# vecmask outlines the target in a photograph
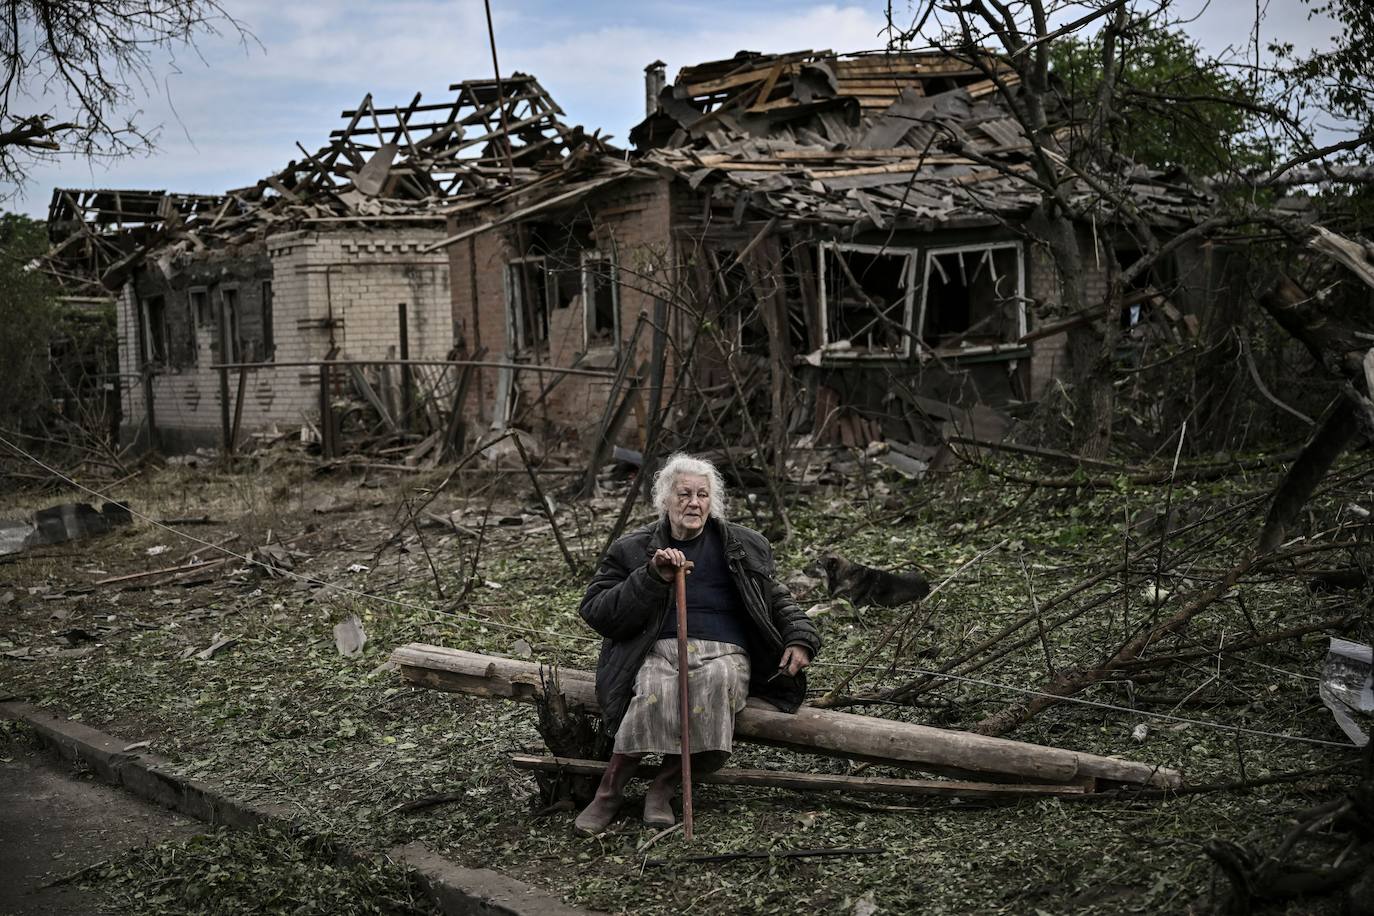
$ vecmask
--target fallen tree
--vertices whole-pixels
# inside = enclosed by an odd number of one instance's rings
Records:
[[[752,701],[736,718],[736,735],[740,739],[814,753],[912,767],[939,773],[972,774],[1049,784],[1091,780],[1174,788],[1182,785],[1181,773],[1170,768],[987,736],[804,706],[795,714],[782,713]],[[512,699],[532,703],[543,700],[547,668],[541,664],[422,644],[409,644],[396,649],[391,656],[406,681],[416,686],[488,698]],[[590,672],[560,668],[557,672],[560,690],[569,708],[598,712],[593,676]]]

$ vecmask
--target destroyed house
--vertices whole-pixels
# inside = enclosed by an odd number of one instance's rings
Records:
[[[755,430],[740,445],[808,436],[818,444],[864,445],[875,438],[919,442],[969,404],[1003,405],[1034,400],[1065,367],[1065,334],[1031,326],[1032,314],[1053,315],[1058,279],[1035,226],[1041,195],[1029,181],[1031,149],[998,84],[1015,92],[1015,75],[990,54],[973,61],[935,52],[844,55],[810,51],[778,56],[751,53],[682,69],[670,85],[660,63],[646,69],[646,118],[631,131],[632,154],[560,121],[561,111],[533,76],[455,83],[452,98],[380,108],[366,96],[322,147],[250,187],[207,198],[144,192],[62,192],[54,198],[52,267],[118,293],[125,438],[144,436],[166,448],[237,441],[239,431],[327,438],[340,416],[414,435],[413,414],[453,452],[467,430],[519,426],[550,442],[597,449],[645,429],[676,396],[713,418],[732,404]],[[1210,294],[1204,250],[1192,245],[1143,280],[1122,324],[1200,310]],[[1116,176],[1164,237],[1191,224],[1200,197],[1190,187],[1137,167]],[[1078,227],[1087,253],[1108,247],[1123,264],[1134,256],[1105,211]],[[1081,279],[1089,300],[1106,298],[1109,258],[1092,257]],[[490,362],[471,374],[456,365],[378,365],[394,360]],[[1067,193],[1091,201],[1093,189],[1070,183]]]
[[[560,123],[561,111],[534,78],[517,74],[505,80],[470,80],[450,86],[452,97],[382,108],[367,95],[315,153],[300,146],[301,157],[254,185],[215,197],[125,191],[55,192],[50,218],[53,247],[46,268],[75,289],[116,297],[123,387],[123,439],[149,438],[169,451],[220,443],[226,424],[245,432],[313,431],[321,411],[321,360],[443,359],[462,346],[468,329],[452,321],[447,257],[427,250],[442,237],[449,212],[534,180],[565,162],[569,149],[587,142],[580,132]],[[324,379],[331,397],[348,398],[364,387],[397,412],[400,367],[353,366]],[[440,368],[417,367],[409,381],[422,391],[452,383]]]
[[[1039,190],[1019,176],[1030,171],[1030,147],[996,83],[1015,88],[1016,75],[991,56],[973,63],[939,52],[846,55],[810,51],[778,56],[752,53],[686,68],[668,85],[661,63],[646,68],[647,117],[631,131],[633,157],[564,175],[450,217],[448,239],[455,320],[469,319],[487,349],[530,364],[627,366],[634,377],[652,356],[650,327],[667,333],[665,380],[691,357],[695,385],[710,393],[743,381],[752,414],[818,441],[861,445],[885,435],[912,442],[911,415],[948,402],[1000,404],[1034,399],[1064,366],[1064,334],[1029,341],[1031,303],[1055,301],[1057,280],[1048,252],[1033,241]],[[515,416],[513,404],[538,402],[553,431],[585,438],[610,392],[606,379],[568,379],[551,392],[530,374],[494,403]],[[1200,196],[1141,168],[1119,176],[1164,237],[1191,224]],[[1171,273],[1173,304],[1188,309],[1206,300],[1206,280],[1195,249],[1178,252]],[[1101,222],[1080,227],[1089,253],[1101,238],[1129,262],[1129,243],[1113,242],[1105,213]],[[1107,266],[1097,258],[1083,279],[1090,299],[1107,293]],[[1093,189],[1075,186],[1070,193],[1091,197]]]

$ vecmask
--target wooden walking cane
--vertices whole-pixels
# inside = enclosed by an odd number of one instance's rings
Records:
[[[681,777],[683,792],[683,821],[685,838],[691,840],[693,835],[693,814],[691,789],[690,706],[688,671],[687,624],[687,610],[685,588],[687,566],[677,567],[675,582],[676,589],[678,668],[681,733],[680,747]]]

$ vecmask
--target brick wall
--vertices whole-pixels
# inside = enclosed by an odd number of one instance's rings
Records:
[[[567,367],[580,359],[581,367],[614,369],[618,349],[614,343],[587,342],[586,305],[580,295],[569,307],[549,309],[548,345],[533,352],[517,352],[512,339],[507,264],[519,256],[522,237],[526,253],[548,253],[549,262],[559,268],[580,269],[580,252],[592,249],[615,260],[618,280],[620,347],[627,345],[641,312],[653,313],[655,296],[672,284],[669,191],[665,181],[629,181],[581,202],[561,220],[551,220],[541,236],[539,229],[507,227],[482,233],[449,248],[453,325],[470,349],[486,346],[486,359]],[[547,420],[549,429],[541,430],[555,439],[586,446],[607,403],[611,380],[570,375],[559,382],[522,425],[532,429]],[[492,423],[500,372],[489,369],[481,371],[481,402],[472,401],[485,426]],[[554,377],[523,369],[515,373],[520,403],[531,404]],[[651,329],[645,325],[634,353],[625,355],[636,369],[650,354]],[[450,231],[456,233],[479,224],[481,216],[452,221]],[[632,416],[626,428],[629,438],[635,435],[635,420]]]
[[[273,357],[277,363],[320,360],[336,345],[340,358],[377,359],[399,356],[399,303],[406,303],[411,358],[444,358],[453,343],[446,254],[422,254],[420,250],[443,236],[438,228],[366,231],[294,232],[271,236],[264,245],[204,252],[166,273],[155,263],[146,264],[121,295],[117,306],[121,370],[124,374],[124,437],[146,434],[146,416],[138,344],[139,297],[162,296],[168,315],[195,328],[194,364],[162,368],[153,380],[154,413],[165,450],[218,443],[221,437],[221,374],[209,367],[219,361],[218,308],[224,288],[237,289],[242,330],[260,334],[264,281],[270,281]],[[304,366],[253,369],[246,373],[241,428],[243,432],[291,428],[318,420],[319,373]],[[203,290],[217,309],[209,323],[196,323],[192,293]],[[230,372],[229,397],[232,410],[238,387],[238,372]],[[336,321],[332,337],[328,323],[331,313]]]
[[[1067,350],[1067,332],[1033,341],[1030,371],[1030,398],[1040,398],[1055,378],[1067,376],[1070,369]],[[1048,247],[1032,243],[1027,249],[1028,271],[1028,296],[1042,304],[1037,308],[1042,311],[1058,309],[1060,292],[1058,275]],[[1084,272],[1082,283],[1086,303],[1100,303],[1106,295],[1109,281],[1104,251],[1101,258],[1094,256],[1094,246],[1097,242],[1089,230],[1080,230],[1079,237],[1080,250],[1083,254]],[[1031,329],[1035,326],[1032,316]]]

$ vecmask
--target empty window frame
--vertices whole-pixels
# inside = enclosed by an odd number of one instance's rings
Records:
[[[1172,253],[1165,257],[1152,263],[1147,269],[1135,275],[1131,282],[1121,291],[1125,302],[1121,309],[1119,319],[1122,330],[1127,331],[1157,321],[1157,314],[1180,290],[1177,259]],[[1137,249],[1118,249],[1116,255],[1119,268],[1123,273],[1134,266],[1143,255]],[[1142,327],[1133,337],[1142,337],[1146,329]]]
[[[597,251],[587,251],[582,254],[582,289],[585,317],[585,343],[589,348],[601,344],[616,345],[619,339],[619,290],[616,265],[611,257]]]
[[[213,328],[213,311],[210,304],[211,300],[207,289],[203,287],[188,289],[188,302],[196,328]]]
[[[264,362],[274,360],[275,354],[275,344],[273,323],[274,317],[273,312],[274,302],[272,280],[264,280],[261,284],[260,291],[261,329],[261,351],[258,355],[259,360]]]
[[[142,361],[144,365],[154,364],[168,365],[168,330],[164,296],[149,296],[141,299],[141,315],[142,333],[140,337]]]
[[[1013,342],[1026,332],[1023,252],[1018,243],[993,243],[980,245],[928,249],[925,254],[919,324],[921,344],[929,349],[965,352]]]
[[[769,350],[769,336],[760,305],[747,268],[738,259],[736,250],[721,249],[707,251],[712,278],[711,295],[722,326],[731,330],[732,348],[751,354],[766,355]]]
[[[239,290],[235,287],[221,287],[220,292],[220,308],[218,336],[220,362],[237,363],[243,361],[243,348],[242,343],[239,304]]]
[[[847,341],[847,354],[855,356],[902,357],[911,353],[910,323],[913,303],[913,280],[916,261],[916,249],[830,243],[820,245],[819,295],[824,344],[836,356],[837,345]]]
[[[550,281],[545,258],[540,255],[508,261],[506,268],[507,323],[510,352],[514,354],[547,347],[549,340],[549,312],[551,305]]]

